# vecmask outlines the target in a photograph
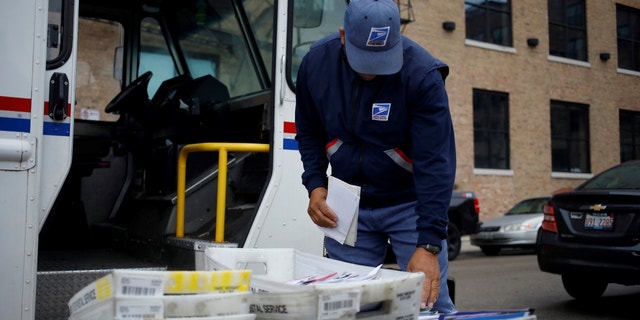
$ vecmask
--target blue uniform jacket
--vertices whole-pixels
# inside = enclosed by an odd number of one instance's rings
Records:
[[[327,169],[330,162],[332,175],[349,183],[361,186],[361,207],[381,207],[417,200],[416,210],[418,214],[418,244],[439,244],[446,238],[447,214],[455,178],[456,158],[453,128],[444,80],[448,74],[448,67],[410,39],[403,37],[404,65],[399,73],[387,76],[378,76],[370,81],[361,80],[349,66],[337,33],[315,43],[303,59],[297,76],[296,135],[304,168],[302,182],[309,192],[318,187],[327,187]]]

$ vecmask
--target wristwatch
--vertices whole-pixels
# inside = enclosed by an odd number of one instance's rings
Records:
[[[441,251],[442,250],[440,246],[438,246],[430,244],[419,244],[421,245],[417,245],[417,247],[422,248],[431,253],[435,255],[438,255]]]

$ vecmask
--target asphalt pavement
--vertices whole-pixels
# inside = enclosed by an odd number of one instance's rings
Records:
[[[531,250],[505,249],[495,256],[487,256],[482,253],[479,247],[471,245],[468,236],[462,238],[461,254],[449,264],[449,277],[455,279],[455,303],[460,311],[498,310],[534,308],[537,320],[559,319],[566,320],[632,320],[639,319],[637,306],[640,299],[640,286],[625,286],[617,284],[610,284],[603,296],[595,301],[578,301],[569,296],[564,289],[559,275],[543,272],[539,270],[535,253]]]

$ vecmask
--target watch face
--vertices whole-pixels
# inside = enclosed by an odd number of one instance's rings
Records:
[[[425,244],[427,245],[421,245],[419,246],[430,252],[434,254],[439,254],[441,250],[441,248],[437,246],[429,244]]]

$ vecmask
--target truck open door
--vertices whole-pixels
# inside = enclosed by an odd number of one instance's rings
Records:
[[[34,319],[35,313],[36,275],[39,231],[66,176],[71,161],[72,113],[74,69],[71,62],[74,58],[73,48],[74,12],[76,6],[73,0],[50,0],[17,1],[1,0],[0,20],[3,24],[2,41],[4,49],[0,51],[0,68],[2,75],[0,82],[0,200],[0,240],[5,245],[0,252],[0,266],[2,294],[0,304],[3,319]]]

